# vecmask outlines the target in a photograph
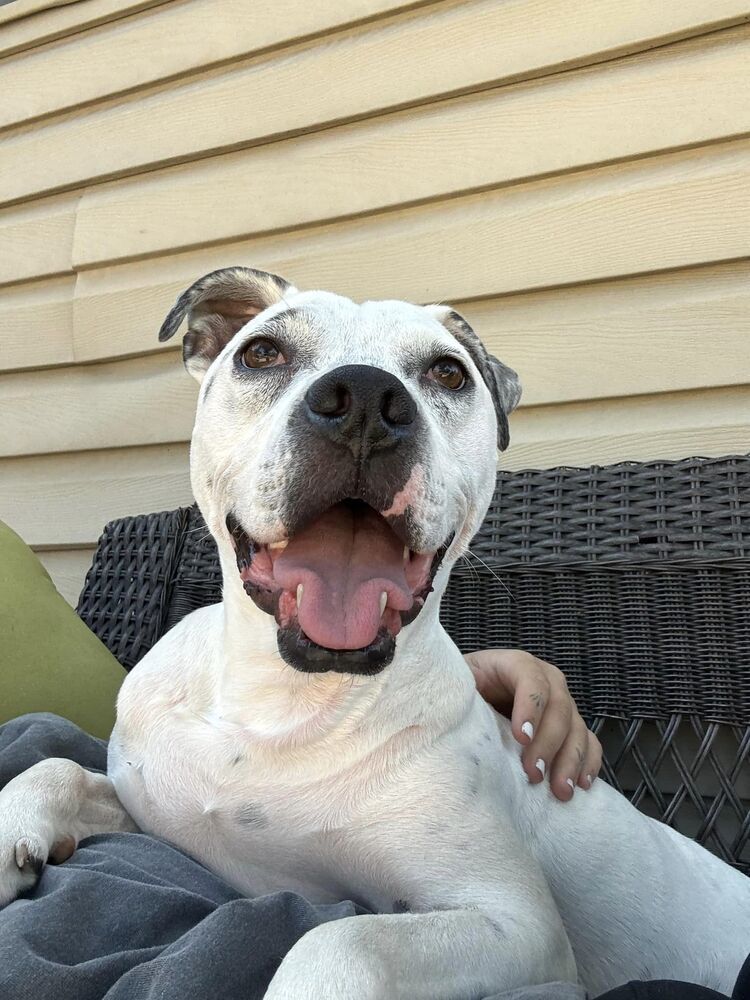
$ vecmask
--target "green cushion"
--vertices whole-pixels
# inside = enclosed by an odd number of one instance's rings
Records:
[[[0,521],[0,722],[31,712],[47,711],[63,716],[97,737],[108,738],[114,722],[116,696],[126,672],[110,652],[79,618],[58,592],[46,571],[30,548],[6,525]]]

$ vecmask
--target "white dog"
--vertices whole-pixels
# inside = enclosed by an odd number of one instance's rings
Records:
[[[643,815],[603,782],[563,806],[546,785],[529,786],[509,726],[477,694],[471,672],[438,621],[439,598],[451,569],[482,521],[495,483],[496,444],[508,445],[508,415],[521,395],[515,374],[488,355],[467,323],[448,307],[353,301],[326,292],[300,292],[278,277],[239,267],[208,274],[182,295],[160,331],[168,339],[187,314],[186,367],[202,382],[191,452],[193,491],[217,544],[224,577],[223,603],[194,612],[168,633],[128,676],[120,694],[106,777],[90,774],[69,760],[43,760],[0,792],[0,905],[32,885],[47,857],[64,858],[89,834],[137,827],[176,844],[243,892],[294,889],[316,903],[351,898],[376,912],[318,925],[286,955],[267,993],[269,1000],[349,1000],[353,997],[468,1000],[513,987],[558,980],[581,981],[594,995],[630,979],[675,978],[729,992],[750,946],[750,880],[671,829]]]

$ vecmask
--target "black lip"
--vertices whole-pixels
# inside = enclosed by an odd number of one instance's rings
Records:
[[[236,561],[240,572],[249,567],[253,557],[258,549],[257,543],[245,532],[236,516],[231,512],[226,515],[225,522],[226,526],[232,537],[235,547]]]
[[[279,628],[277,634],[277,645],[282,658],[292,667],[302,672],[313,673],[331,672],[369,676],[380,673],[392,660],[395,654],[396,640],[386,629],[381,629],[373,643],[363,648],[352,650],[333,650],[314,643],[296,624],[285,628]]]
[[[410,624],[419,614],[428,596],[433,590],[433,584],[435,576],[456,533],[452,532],[444,544],[439,547],[436,551],[431,564],[428,581],[425,587],[419,592],[414,594],[414,602],[411,609],[407,611],[399,612],[401,619],[402,626]]]

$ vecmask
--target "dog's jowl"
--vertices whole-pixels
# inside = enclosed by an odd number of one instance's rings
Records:
[[[31,885],[54,847],[105,830],[140,828],[175,843],[246,894],[293,889],[318,902],[354,899],[372,914],[330,921],[305,934],[283,959],[266,996],[272,1000],[349,1000],[353,997],[470,1000],[521,985],[578,980],[594,994],[635,978],[675,978],[729,992],[750,945],[750,881],[692,842],[639,812],[602,781],[563,805],[545,784],[528,785],[509,725],[481,701],[466,663],[438,622],[439,601],[450,571],[482,521],[494,488],[497,452],[509,444],[508,417],[521,396],[516,373],[488,353],[467,322],[447,306],[422,307],[395,301],[357,303],[329,292],[302,292],[280,277],[238,266],[207,274],[182,294],[159,334],[166,340],[188,321],[182,349],[187,370],[202,383],[190,453],[194,494],[217,545],[223,573],[223,601],[187,616],[129,674],[120,695],[107,777],[89,774],[68,761],[44,760],[0,792],[0,905]]]

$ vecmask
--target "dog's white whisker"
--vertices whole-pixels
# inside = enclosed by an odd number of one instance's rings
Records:
[[[466,556],[471,556],[477,560],[490,574],[500,585],[506,592],[512,602],[514,599],[513,594],[507,586],[489,565],[470,549],[467,549]]]

